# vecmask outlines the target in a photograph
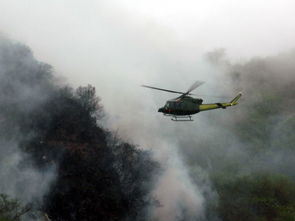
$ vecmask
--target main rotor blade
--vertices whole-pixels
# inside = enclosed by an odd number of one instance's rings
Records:
[[[164,91],[172,93],[182,94],[186,94],[184,92],[180,92],[171,90],[164,89],[155,87],[144,85],[140,85],[143,87],[149,88],[152,89]]]
[[[198,81],[194,82],[185,94],[189,94],[190,92],[194,90],[198,87],[205,83],[206,82],[201,81]]]
[[[228,99],[233,97],[227,96],[218,96],[210,95],[206,95],[202,94],[204,95],[198,94],[190,94],[192,95],[200,97],[210,97],[217,98],[221,98]]]

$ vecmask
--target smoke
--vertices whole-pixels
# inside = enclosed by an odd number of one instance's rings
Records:
[[[112,133],[98,126],[103,111],[93,86],[80,87],[75,90],[63,84],[52,75],[52,70],[50,66],[35,60],[30,49],[20,44],[2,38],[0,42],[1,92],[1,149],[1,168],[0,173],[2,181],[0,187],[0,191],[19,200],[24,204],[31,204],[32,212],[22,217],[25,221],[39,218],[39,211],[48,213],[53,219],[62,220],[136,220],[149,217],[146,211],[153,206],[155,200],[150,195],[159,166],[157,162],[153,161],[149,152],[137,149],[135,146],[119,140],[116,136],[112,138]]]
[[[251,132],[244,136],[237,134],[246,145],[250,143],[250,147],[246,148],[250,156],[253,155],[254,148],[258,148],[258,152],[262,152],[256,157],[252,166],[256,170],[267,170],[284,174],[294,177],[292,169],[293,166],[291,162],[294,160],[294,138],[290,135],[290,131],[294,130],[294,101],[295,67],[293,61],[295,56],[294,49],[280,54],[263,58],[255,58],[242,65],[234,65],[230,68],[234,81],[240,84],[247,95],[247,101],[245,98],[245,108],[241,110],[233,116],[237,123],[236,130],[245,128],[250,129],[248,125],[244,123],[247,118],[248,123],[254,123],[258,126],[252,128]],[[251,139],[246,140],[249,135]],[[239,124],[242,126],[237,126]]]
[[[41,169],[36,167],[30,155],[26,154],[21,147],[24,142],[32,139],[35,135],[34,129],[25,127],[28,121],[32,120],[31,115],[36,109],[40,105],[47,100],[53,90],[51,71],[51,67],[35,60],[30,50],[24,46],[1,37],[0,42],[0,104],[1,108],[0,113],[1,122],[0,131],[0,175],[1,179],[0,186],[0,192],[18,199],[24,204],[33,203],[33,208],[39,208],[42,204],[44,195],[48,192],[51,184],[55,178],[55,166],[46,167]]]
[[[291,131],[294,131],[294,99],[295,67],[293,61],[295,57],[294,50],[276,55],[261,58],[257,57],[242,63],[234,63],[227,59],[224,50],[218,50],[207,55],[208,61],[224,76],[223,79],[231,82],[229,89],[232,93],[239,90],[243,90],[243,96],[237,107],[223,111],[217,111],[209,113],[205,116],[204,123],[199,127],[206,128],[199,132],[188,130],[178,138],[179,144],[182,148],[182,153],[191,171],[197,170],[201,167],[209,176],[209,180],[213,179],[215,183],[222,182],[219,175],[225,180],[233,180],[237,177],[252,174],[262,173],[271,174],[282,174],[294,180],[294,158],[295,154],[294,149],[294,137]],[[223,203],[216,194],[214,184],[209,183],[211,196],[205,195],[205,202],[215,204]],[[212,209],[207,203],[207,215],[214,214],[216,210]],[[220,216],[217,213],[213,218]],[[191,175],[197,177],[195,173]]]
[[[160,147],[167,157],[161,156],[159,159],[161,163],[164,167],[165,171],[163,175],[160,179],[154,193],[157,199],[159,199],[161,206],[156,209],[154,216],[159,220],[177,220],[181,219],[188,220],[193,220],[198,219],[203,217],[204,203],[204,198],[198,187],[193,183],[191,178],[182,160],[180,159],[177,147],[170,143],[166,145],[170,150],[163,151],[163,148]]]
[[[166,1],[130,3],[114,1],[90,1],[86,4],[79,1],[63,1],[62,7],[56,0],[49,4],[30,1],[30,6],[12,1],[3,4],[3,9],[8,9],[2,14],[1,29],[5,33],[30,45],[37,57],[54,65],[57,71],[63,74],[75,85],[89,83],[94,84],[107,112],[104,125],[116,131],[123,139],[139,145],[154,152],[156,159],[160,161],[165,171],[158,182],[153,195],[159,199],[161,206],[154,211],[154,216],[160,220],[205,219],[208,199],[217,203],[218,197],[208,174],[214,171],[230,170],[246,173],[261,168],[261,158],[265,163],[263,168],[273,168],[273,162],[284,163],[286,173],[291,174],[292,154],[288,154],[290,150],[272,152],[269,157],[265,155],[254,156],[249,153],[258,147],[247,141],[264,135],[260,131],[268,130],[261,143],[275,148],[277,140],[293,143],[286,137],[285,128],[292,128],[293,111],[289,108],[295,105],[290,92],[280,89],[285,88],[292,90],[294,84],[289,80],[293,78],[292,53],[246,61],[236,64],[239,60],[259,55],[264,56],[294,47],[294,23],[293,2],[278,3],[274,1],[237,2],[231,1],[217,3],[213,2],[204,3],[188,1],[181,3]],[[199,94],[234,96],[239,90],[243,90],[244,96],[239,105],[225,111],[217,110],[196,115],[194,123],[175,123],[157,113],[157,108],[173,96],[155,91],[149,91],[138,86],[145,84],[176,90],[185,91],[196,79],[207,82],[197,90]],[[273,110],[280,106],[279,111],[268,116],[264,124],[272,126],[265,128],[256,128],[255,116],[249,115],[269,91],[276,91],[279,95],[267,108]],[[214,61],[204,59],[201,55],[217,47],[225,47],[229,54],[230,59],[224,58],[221,50]],[[240,125],[248,125],[245,130],[254,132],[247,137],[242,137]],[[204,102],[217,102],[215,98],[205,97]]]

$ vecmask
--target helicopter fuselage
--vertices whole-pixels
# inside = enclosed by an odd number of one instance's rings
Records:
[[[199,109],[199,105],[202,104],[203,100],[201,99],[194,98],[187,96],[186,96],[182,98],[178,98],[167,101],[163,108],[159,108],[158,112],[161,112],[168,115],[180,115],[178,116],[186,115],[190,115],[198,113],[200,111]]]

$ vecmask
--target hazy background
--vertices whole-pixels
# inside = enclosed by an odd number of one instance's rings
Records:
[[[208,1],[128,0],[83,1],[79,0],[54,0],[50,1],[30,0],[23,1],[11,0],[0,0],[0,32],[5,36],[28,45],[32,50],[36,58],[52,65],[58,76],[64,76],[67,82],[76,86],[90,84],[95,86],[104,106],[106,113],[104,125],[110,129],[118,131],[119,136],[144,148],[153,150],[156,158],[161,160],[163,168],[167,169],[159,181],[155,193],[163,206],[154,213],[163,220],[181,217],[184,212],[193,216],[202,217],[204,209],[204,193],[210,193],[212,198],[216,197],[204,170],[200,168],[195,168],[195,181],[191,179],[182,152],[191,153],[194,147],[201,154],[207,147],[198,144],[215,136],[230,141],[229,145],[234,154],[243,155],[239,149],[233,149],[234,143],[238,143],[227,127],[220,123],[220,119],[230,119],[231,114],[239,108],[243,108],[243,104],[226,111],[202,113],[196,116],[194,123],[175,123],[156,112],[172,95],[139,87],[142,83],[177,90],[185,90],[196,80],[201,80],[207,83],[195,91],[201,94],[234,96],[241,89],[240,85],[233,85],[224,73],[230,69],[228,65],[215,66],[206,60],[204,55],[219,48],[225,48],[230,62],[245,62],[254,57],[275,55],[295,47],[295,1],[262,0],[258,1],[212,1]],[[204,98],[205,102],[214,102],[221,99]]]
[[[29,46],[33,50],[35,57],[52,65],[58,74],[64,76],[68,82],[75,85],[92,84],[97,87],[97,92],[102,99],[106,110],[116,121],[115,129],[121,127],[120,123],[122,117],[128,115],[128,123],[141,125],[146,122],[140,116],[148,113],[151,117],[166,123],[171,123],[156,113],[151,113],[172,95],[137,87],[141,84],[147,84],[180,90],[186,90],[194,80],[203,80],[208,82],[199,89],[198,93],[209,92],[215,94],[228,87],[228,82],[219,80],[224,77],[219,71],[204,61],[203,55],[218,48],[225,48],[228,56],[232,61],[245,61],[256,56],[269,56],[294,48],[295,26],[294,1],[220,1],[194,1],[190,0],[182,1],[126,1],[104,0],[98,1],[90,0],[86,2],[77,0],[70,1],[64,0],[41,1],[33,0],[20,1],[12,0],[8,1],[0,0],[0,30],[3,35],[21,42]],[[130,103],[136,102],[136,110],[131,109]],[[144,121],[142,122],[132,122],[132,118]]]

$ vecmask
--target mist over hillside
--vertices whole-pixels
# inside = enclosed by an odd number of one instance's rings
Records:
[[[217,110],[196,115],[193,124],[175,124],[166,119],[153,125],[136,125],[137,115],[129,120],[130,113],[125,115],[125,119],[111,118],[113,122],[117,120],[125,123],[124,131],[111,132],[103,127],[105,115],[111,116],[106,113],[94,87],[90,85],[74,89],[56,76],[52,67],[35,59],[30,49],[21,44],[1,37],[0,42],[0,117],[1,121],[0,172],[0,192],[31,205],[32,211],[22,218],[26,220],[38,220],[45,212],[53,220],[168,220],[233,221],[238,219],[247,221],[258,220],[291,220],[295,213],[294,199],[295,195],[294,167],[295,157],[294,137],[295,121],[294,116],[295,52],[291,51],[263,58],[255,58],[243,63],[234,63],[227,59],[224,50],[219,50],[208,53],[205,60],[212,76],[223,80],[222,90],[233,94],[241,90],[244,94],[238,106],[224,110]],[[138,135],[134,140],[144,140],[148,145],[144,147],[138,147],[123,140],[126,134],[131,136]],[[136,100],[129,100],[129,108],[139,107]],[[156,122],[150,116],[146,121]],[[157,114],[155,110],[147,114]]]
[[[249,220],[287,219],[292,214],[293,164],[294,103],[292,98],[293,56],[289,50],[294,47],[295,31],[295,2],[291,0],[267,0],[249,1],[223,0],[219,1],[131,0],[53,0],[49,1],[31,0],[0,0],[0,32],[30,47],[37,59],[52,65],[54,69],[34,59],[28,49],[20,51],[19,47],[6,47],[5,51],[15,51],[2,64],[15,70],[17,80],[21,70],[26,69],[24,76],[40,75],[40,89],[30,78],[14,81],[24,85],[20,91],[14,89],[16,97],[3,95],[7,103],[13,102],[3,115],[5,120],[0,127],[7,138],[3,139],[1,162],[7,167],[1,167],[3,176],[12,182],[3,182],[3,191],[15,198],[41,205],[50,218],[62,217],[68,221],[94,211],[88,198],[103,199],[110,203],[95,204],[95,208],[102,212],[96,216],[121,218],[133,214],[131,210],[121,208],[146,208],[136,215],[158,221],[199,220],[238,220],[242,217]],[[205,81],[204,85],[194,92],[207,103],[230,101],[241,89],[244,94],[238,105],[226,110],[216,110],[195,115],[193,124],[182,123],[176,124],[156,112],[173,95],[144,89],[138,86],[144,84],[175,90],[184,91],[196,80]],[[126,152],[116,155],[110,146],[126,142],[138,145],[139,156],[146,150],[151,151],[146,161],[160,164],[161,169],[151,168],[140,176],[120,178],[115,198],[111,193],[113,180],[120,176],[116,166],[103,158],[112,159],[128,171],[143,166],[128,167]],[[98,114],[84,109],[86,96],[81,100],[81,93],[95,93],[103,100],[98,102]],[[105,174],[112,174],[111,178],[101,179],[101,190],[90,194],[89,187]],[[146,200],[126,200],[134,193],[128,184],[135,183],[134,188],[143,188],[137,198]],[[102,149],[103,154],[85,154],[95,146],[109,146]],[[81,182],[72,182],[84,171],[88,171]],[[87,186],[80,198],[76,196],[80,185]],[[202,95],[229,96],[228,100],[219,99]],[[89,176],[99,167],[105,168],[96,176]],[[223,50],[213,51],[221,47],[225,47],[229,60],[223,55]],[[56,76],[65,76],[68,87]],[[73,89],[89,83],[95,87],[83,87],[79,90]],[[81,165],[83,156],[91,164]],[[117,132],[109,134],[101,126]],[[26,181],[27,191],[23,191],[22,185]],[[61,201],[57,209],[52,202]],[[76,203],[64,205],[69,199]],[[112,137],[122,138],[116,143]],[[285,50],[285,55],[275,55]],[[209,51],[209,59],[203,57]],[[10,82],[11,88],[19,88]],[[98,196],[99,191],[107,193]],[[77,213],[68,213],[76,209]],[[91,129],[86,125],[91,122]]]
[[[55,175],[55,165],[49,166],[43,171],[35,169],[31,160],[31,155],[19,149],[22,142],[32,139],[36,134],[34,128],[27,128],[25,127],[34,120],[33,116],[36,108],[43,104],[51,95],[56,88],[53,83],[53,78],[50,66],[39,62],[34,59],[30,50],[26,47],[17,43],[13,43],[6,39],[0,38],[0,74],[1,84],[0,88],[1,118],[1,124],[0,128],[1,134],[1,184],[1,192],[18,198],[27,203],[33,201],[42,201],[43,194],[48,191],[49,186]]]
[[[204,191],[207,201],[207,215],[208,219],[233,220],[258,220],[262,219],[271,220],[293,220],[294,213],[295,176],[294,172],[295,160],[295,142],[294,138],[295,120],[294,110],[295,104],[295,66],[294,62],[295,56],[294,50],[276,55],[263,58],[258,57],[242,63],[232,63],[226,58],[225,50],[221,49],[206,54],[207,60],[218,70],[223,74],[225,80],[230,82],[232,90],[243,91],[243,96],[237,107],[228,115],[220,113],[210,113],[206,119],[207,129],[198,134],[187,130],[185,135],[179,138],[179,146],[183,147],[184,156],[197,185],[203,185],[199,178],[200,170],[209,176],[211,187],[210,191]]]
[[[22,44],[1,38],[0,42],[1,114],[1,146],[0,193],[18,199],[21,203],[30,205],[31,212],[23,216],[23,220],[40,220],[42,215],[47,213],[51,220],[146,220],[149,216],[149,209],[156,205],[156,201],[150,194],[154,184],[154,180],[158,173],[159,167],[158,163],[153,160],[150,152],[143,151],[132,145],[122,141],[113,133],[99,126],[99,121],[103,112],[99,99],[95,93],[95,88],[90,85],[73,89],[54,77],[52,68],[46,64],[35,60],[30,49]],[[3,206],[0,215],[1,219],[8,220],[6,212]]]

